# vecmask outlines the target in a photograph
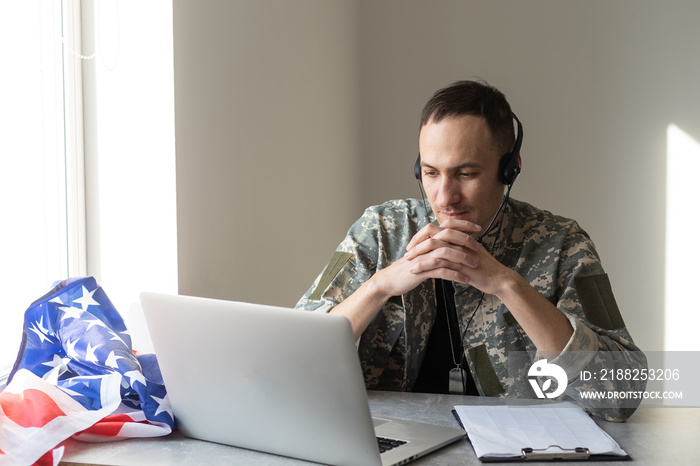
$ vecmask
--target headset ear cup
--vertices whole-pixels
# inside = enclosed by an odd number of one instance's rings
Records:
[[[512,185],[520,172],[520,165],[518,159],[518,154],[513,152],[505,155],[501,158],[499,168],[499,178],[502,183],[509,186]]]
[[[421,181],[422,177],[421,168],[421,160],[420,153],[419,153],[414,166],[414,174],[417,180]]]
[[[515,143],[512,152],[508,153],[501,158],[499,168],[499,178],[502,183],[508,186],[511,186],[521,171],[520,161],[519,158],[523,137],[523,130],[521,122],[514,113],[512,115],[517,124],[517,134]]]

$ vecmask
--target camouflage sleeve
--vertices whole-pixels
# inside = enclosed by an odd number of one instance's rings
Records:
[[[404,256],[407,244],[419,229],[427,224],[430,220],[423,202],[413,199],[389,201],[381,205],[368,208],[360,219],[349,229],[348,234],[332,256],[327,266],[297,304],[296,309],[324,312],[331,309],[352,294],[376,272],[389,266]],[[414,379],[406,376],[406,367],[410,366],[412,372],[418,373],[416,367],[420,362],[420,357],[413,357],[416,353],[414,346],[424,347],[428,328],[418,322],[433,322],[435,308],[425,304],[436,301],[431,281],[417,287],[406,295],[389,299],[364,331],[358,343],[358,350],[366,385],[370,389],[406,390],[411,387]],[[406,315],[411,315],[415,325],[406,325]]]
[[[305,310],[329,310],[352,294],[378,270],[387,267],[405,255],[407,244],[419,229],[429,222],[428,215],[422,202],[414,199],[388,201],[382,205],[368,207],[363,214],[350,228],[346,236],[333,254],[328,264],[297,304],[295,308]]]
[[[376,237],[368,233],[376,229],[377,213],[373,207],[366,209],[362,217],[356,221],[331,257],[327,265],[296,305],[296,309],[320,312],[327,312],[353,293],[376,272],[377,262],[377,242]]]
[[[584,393],[600,392],[637,393],[645,389],[646,382],[639,380],[582,380],[581,373],[599,374],[615,369],[646,369],[646,358],[633,341],[625,325],[616,303],[608,277],[604,272],[593,244],[587,234],[574,225],[567,236],[560,258],[560,270],[557,286],[561,291],[557,306],[568,318],[575,332],[560,355],[550,362],[558,365],[566,371],[569,381],[565,394],[591,413],[612,421],[624,421],[633,413],[641,400],[613,396],[605,399],[588,398]]]

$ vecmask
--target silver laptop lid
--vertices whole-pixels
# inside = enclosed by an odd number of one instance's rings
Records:
[[[190,437],[314,461],[333,464],[381,464],[359,361],[348,321],[342,317],[268,306],[200,298],[142,293],[141,302],[172,407],[181,433]]]

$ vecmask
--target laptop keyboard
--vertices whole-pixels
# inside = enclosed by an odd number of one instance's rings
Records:
[[[376,437],[378,442],[379,448],[380,453],[383,453],[394,448],[407,443],[407,442],[399,440],[380,437]]]

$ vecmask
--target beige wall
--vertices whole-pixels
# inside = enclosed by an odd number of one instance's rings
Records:
[[[358,121],[357,5],[349,2],[306,1],[298,2],[249,0],[243,1],[174,1],[175,94],[177,174],[179,289],[184,294],[293,306],[325,264],[352,219],[358,215],[359,144]]]
[[[336,244],[364,206],[392,198],[419,195],[411,170],[417,149],[418,111],[435,89],[457,79],[483,77],[504,91],[524,125],[523,173],[514,187],[513,196],[578,220],[595,240],[626,320],[639,345],[646,349],[664,349],[664,290],[666,129],[672,122],[700,141],[700,65],[695,57],[700,35],[693,22],[700,14],[700,3],[689,1],[650,2],[626,1],[453,1],[427,2],[418,0],[348,1],[174,1],[179,276],[181,293],[292,305],[323,267]]]

